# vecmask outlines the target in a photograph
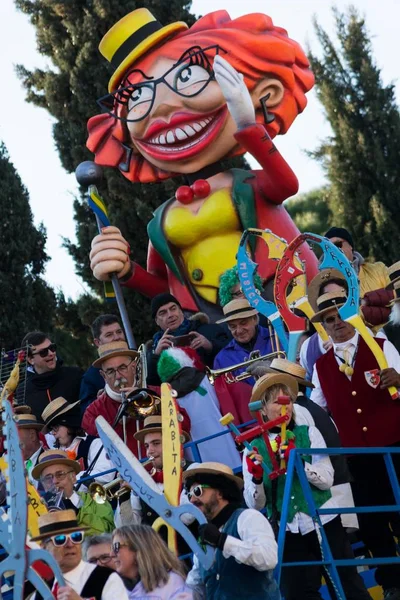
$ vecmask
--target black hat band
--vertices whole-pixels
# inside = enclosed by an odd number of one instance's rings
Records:
[[[336,298],[331,298],[326,300],[318,305],[318,312],[319,312],[326,309],[327,308],[337,308],[338,303],[339,304],[344,304],[344,303],[346,299],[341,297],[334,297]]]
[[[159,21],[151,21],[137,30],[123,42],[121,46],[115,52],[110,62],[116,70],[120,65],[131,52],[131,51],[152,34],[159,30],[163,27]]]
[[[57,532],[59,529],[61,533],[63,529],[78,528],[79,526],[78,522],[70,520],[71,521],[61,521],[49,524],[39,527],[39,531],[40,535],[45,535],[46,533]]]
[[[225,314],[225,318],[230,317],[233,315],[234,315],[255,310],[257,310],[250,306],[246,307],[244,307],[239,309],[233,310]]]

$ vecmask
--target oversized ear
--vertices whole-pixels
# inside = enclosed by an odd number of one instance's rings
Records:
[[[269,93],[269,97],[265,101],[266,107],[271,108],[277,106],[282,101],[284,94],[284,87],[282,83],[279,79],[271,78],[265,78],[256,84],[254,89],[250,92],[256,111],[261,109],[260,99],[266,97]]]

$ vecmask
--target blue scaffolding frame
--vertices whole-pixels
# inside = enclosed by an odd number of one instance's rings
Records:
[[[377,447],[375,448],[351,448],[295,449],[290,452],[287,470],[278,538],[278,565],[276,569],[276,576],[279,586],[282,567],[306,566],[317,565],[324,566],[327,571],[335,590],[338,600],[346,600],[346,599],[337,569],[338,567],[353,566],[364,566],[400,563],[400,557],[339,559],[333,558],[320,517],[326,514],[336,514],[386,512],[400,512],[400,488],[393,462],[392,454],[400,454],[400,447]],[[396,503],[395,505],[370,506],[326,509],[316,507],[312,494],[311,487],[306,476],[301,456],[312,455],[345,455],[378,454],[383,456]],[[318,528],[321,536],[321,547],[322,561],[300,561],[287,563],[283,563],[283,554],[291,492],[295,473],[298,476],[303,494],[307,503],[309,514]]]

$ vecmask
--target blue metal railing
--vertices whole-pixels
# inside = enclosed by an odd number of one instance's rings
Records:
[[[378,447],[376,448],[351,448],[295,449],[290,452],[287,470],[278,538],[278,565],[276,571],[277,580],[279,585],[282,567],[307,566],[317,565],[324,566],[333,585],[338,600],[346,600],[342,585],[338,574],[337,567],[350,566],[362,566],[391,564],[400,563],[400,557],[337,559],[333,558],[320,516],[327,514],[336,514],[376,512],[400,512],[400,488],[393,462],[392,454],[400,454],[400,447]],[[362,454],[379,454],[383,455],[386,467],[396,503],[392,505],[324,509],[316,507],[312,493],[310,484],[307,480],[301,455],[360,455]],[[321,537],[321,551],[322,559],[318,561],[299,561],[287,563],[283,563],[283,555],[293,479],[296,473],[298,477],[308,508],[308,513],[318,527]]]

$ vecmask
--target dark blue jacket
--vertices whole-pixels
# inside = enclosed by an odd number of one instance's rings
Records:
[[[97,398],[98,391],[104,389],[106,383],[100,373],[100,369],[92,366],[90,366],[88,370],[84,374],[81,382],[80,393],[79,395],[81,402],[80,406],[82,415],[90,403]]]

